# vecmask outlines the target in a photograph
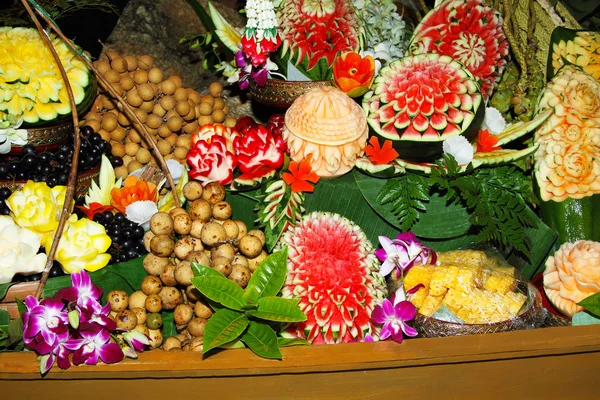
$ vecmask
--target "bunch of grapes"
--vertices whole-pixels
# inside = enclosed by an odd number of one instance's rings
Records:
[[[45,182],[51,187],[58,185],[66,185],[72,161],[74,148],[73,144],[62,144],[55,152],[45,151],[38,152],[33,145],[24,145],[20,154],[7,156],[0,165],[0,180],[15,180],[19,181],[32,180],[36,182]],[[100,164],[102,154],[110,155],[111,162],[115,165],[122,165],[122,161],[111,155],[111,145],[107,142],[89,126],[84,126],[81,130],[81,145],[79,154],[78,171],[82,172],[92,169]]]
[[[105,227],[107,235],[111,238],[112,243],[107,252],[111,255],[111,263],[118,263],[127,261],[140,256],[146,253],[143,242],[144,231],[143,227],[127,219],[123,213],[114,213],[111,211],[103,211],[105,212],[95,214],[93,218],[94,221],[101,224]]]

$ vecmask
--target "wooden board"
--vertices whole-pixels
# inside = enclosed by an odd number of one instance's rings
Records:
[[[129,360],[118,364],[74,367],[64,371],[54,368],[44,379],[40,378],[35,355],[30,353],[0,353],[0,392],[11,394],[10,398],[79,399],[105,399],[117,393],[120,398],[145,399],[156,398],[175,399],[209,395],[213,398],[274,399],[379,399],[394,395],[401,399],[414,398],[575,398],[580,399],[600,397],[596,384],[597,366],[600,362],[600,325],[592,326],[551,328],[494,334],[434,339],[412,339],[400,344],[389,342],[283,348],[284,361],[263,360],[247,350],[225,350],[204,358],[200,353],[166,352],[158,350],[143,353],[138,360]]]

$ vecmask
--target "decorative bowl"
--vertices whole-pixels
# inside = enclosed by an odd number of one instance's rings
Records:
[[[83,172],[78,175],[76,183],[75,194],[76,197],[82,197],[86,195],[92,184],[92,181],[97,179],[99,175],[100,171],[100,165],[99,165],[91,169]],[[0,188],[7,187],[12,191],[19,190],[25,185],[26,181],[14,180],[0,180]]]
[[[259,103],[268,106],[284,109],[288,108],[294,101],[297,98],[313,88],[325,86],[332,86],[332,81],[290,81],[286,80],[268,79],[266,86],[259,86],[253,83],[250,88],[250,93],[253,99]]]
[[[56,124],[45,126],[26,127],[28,134],[28,144],[34,146],[38,152],[52,150],[56,148],[60,145],[66,143],[72,135],[74,131],[72,120],[66,119]],[[20,154],[22,151],[22,147],[13,145],[11,148],[10,154]]]
[[[417,313],[414,320],[414,327],[419,333],[419,337],[443,337],[476,334],[486,334],[536,328],[541,326],[544,321],[545,311],[541,304],[542,301],[540,293],[535,286],[530,283],[519,282],[518,291],[523,293],[527,293],[527,301],[518,315],[511,319],[499,322],[486,324],[463,324],[445,321],[423,315]]]

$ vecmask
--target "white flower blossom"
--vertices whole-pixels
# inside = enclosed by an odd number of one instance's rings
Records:
[[[447,139],[443,142],[443,153],[452,155],[455,158],[459,165],[464,165],[469,164],[472,160],[474,155],[474,151],[473,147],[465,137],[460,135],[456,135]]]
[[[130,204],[126,207],[126,218],[131,221],[143,227],[145,231],[148,231],[151,217],[158,212],[158,208],[156,203],[152,201],[148,200],[142,201],[137,201]]]
[[[501,114],[496,108],[492,107],[487,107],[485,111],[485,115],[483,124],[481,129],[487,129],[490,134],[496,135],[500,134],[504,130],[506,126],[506,122],[504,118]]]

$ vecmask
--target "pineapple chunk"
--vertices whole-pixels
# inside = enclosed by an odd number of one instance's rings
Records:
[[[430,293],[425,299],[422,305],[419,309],[418,312],[423,315],[428,316],[432,315],[441,307],[442,303],[443,296],[434,296]]]
[[[409,271],[404,278],[404,286],[407,291],[418,285],[423,284],[429,290],[430,282],[433,273],[436,268],[431,265],[414,265]]]
[[[493,262],[486,254],[485,252],[477,250],[455,250],[453,251],[438,253],[437,259],[439,263],[444,264],[453,264],[468,265],[483,266],[488,265]]]
[[[420,308],[425,300],[429,293],[429,289],[426,287],[422,287],[414,293],[408,295],[408,300],[418,309]]]
[[[504,296],[503,300],[506,305],[509,309],[512,315],[512,317],[516,316],[526,301],[527,298],[523,293],[509,292]]]
[[[442,304],[446,305],[454,314],[457,314],[459,310],[466,306],[469,301],[468,295],[461,291],[454,288],[450,288],[442,300]]]
[[[487,290],[505,295],[508,292],[515,292],[517,285],[517,280],[512,276],[496,272],[492,272],[488,279],[485,281],[484,286]]]
[[[452,287],[457,290],[461,291],[465,293],[469,293],[475,288],[482,285],[478,285],[478,281],[481,281],[481,268],[477,266],[463,266],[458,269],[456,276],[454,284]]]
[[[454,287],[456,281],[456,277],[459,271],[459,268],[455,266],[438,266],[434,271],[432,275],[429,287],[431,295],[436,296],[443,296],[449,288]]]

